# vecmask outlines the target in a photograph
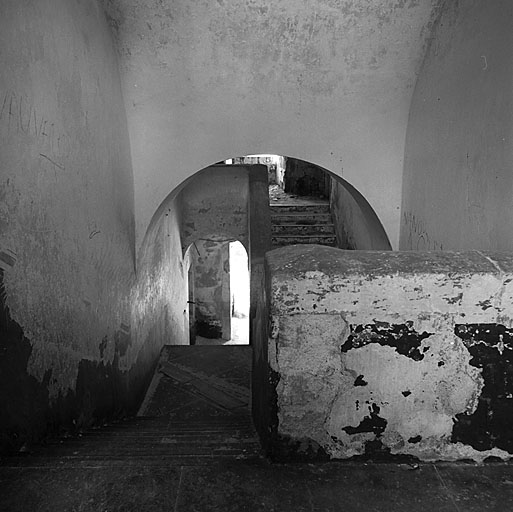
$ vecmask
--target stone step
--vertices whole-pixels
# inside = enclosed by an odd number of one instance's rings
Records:
[[[272,234],[293,236],[300,235],[307,235],[328,234],[335,235],[334,226],[330,223],[326,223],[322,224],[309,224],[305,225],[301,224],[272,224]]]
[[[262,460],[261,452],[256,450],[252,451],[248,450],[241,452],[225,451],[209,452],[205,454],[178,454],[162,450],[135,454],[128,453],[80,455],[30,456],[29,463],[26,456],[15,456],[3,459],[3,467],[16,468],[24,468],[29,464],[32,469],[53,467],[57,465],[60,470],[69,468],[75,471],[79,468],[84,468],[98,469],[104,467],[108,468],[119,467],[125,468],[138,467],[149,467],[153,466],[160,467],[209,466],[217,462],[221,463],[233,461],[232,459],[254,461]]]
[[[311,204],[296,204],[270,205],[271,214],[278,213],[282,214],[289,212],[308,212],[313,214],[316,213],[330,213],[330,208],[329,201],[325,203]]]
[[[330,213],[320,213],[298,212],[287,212],[285,213],[271,213],[271,220],[272,224],[298,224],[300,225],[332,223],[332,218]]]
[[[332,246],[336,246],[336,237],[332,235],[307,235],[303,236],[299,235],[295,236],[291,236],[273,235],[271,239],[272,245],[276,247],[280,246],[302,244],[315,244]]]

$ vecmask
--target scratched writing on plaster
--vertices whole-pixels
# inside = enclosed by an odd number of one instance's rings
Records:
[[[3,93],[3,97],[0,103],[0,129],[7,130],[7,134],[14,134],[24,135],[28,137],[35,137],[41,145],[41,150],[39,156],[61,170],[66,169],[62,162],[69,153],[71,148],[71,141],[70,137],[57,131],[54,123],[50,121],[38,112],[36,108],[32,105],[24,95],[19,95],[13,91]]]
[[[407,227],[407,247],[412,250],[416,250],[420,251],[425,250],[438,250],[443,251],[444,249],[443,244],[431,238],[423,221],[416,218],[414,214],[410,212],[404,212],[403,217],[405,226]]]

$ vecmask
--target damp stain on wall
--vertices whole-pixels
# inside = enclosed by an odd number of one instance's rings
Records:
[[[417,361],[424,359],[424,354],[430,347],[425,347],[421,350],[420,348],[422,341],[433,334],[425,332],[421,333],[416,332],[413,321],[409,321],[402,324],[391,324],[387,322],[374,322],[373,324],[350,326],[351,332],[347,340],[341,347],[341,352],[346,352],[352,349],[364,346],[370,343],[377,343],[381,345],[393,347],[398,353]]]
[[[510,276],[513,263],[503,256],[500,262],[501,270],[491,264],[499,256],[473,253],[418,253],[347,251],[320,247],[310,248],[297,246],[270,251],[267,255],[271,283],[269,363],[280,376],[276,389],[278,408],[278,432],[293,439],[315,441],[332,458],[369,457],[416,457],[422,460],[457,460],[466,458],[481,462],[489,457],[510,458],[513,451],[507,418],[513,415],[510,403],[513,396],[513,333],[507,311],[513,295]],[[461,323],[463,319],[482,319],[481,323]],[[494,323],[499,315],[503,322]]]
[[[480,370],[484,383],[478,402],[476,410],[471,414],[465,413],[457,415],[452,434],[452,441],[467,444],[481,451],[497,448],[513,453],[513,431],[511,427],[511,418],[513,418],[513,330],[500,324],[456,324],[455,329],[455,335],[462,340],[471,355],[470,364]]]

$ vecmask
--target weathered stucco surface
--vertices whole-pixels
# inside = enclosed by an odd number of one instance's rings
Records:
[[[339,1],[256,0],[210,1],[166,0],[155,2],[143,0],[101,0],[117,39],[131,142],[135,181],[137,238],[141,241],[152,214],[170,190],[199,169],[229,157],[260,153],[274,153],[298,158],[315,163],[345,178],[365,196],[383,223],[393,245],[397,248],[405,133],[411,95],[433,21],[438,11],[439,0],[375,0],[371,2]]]
[[[391,250],[390,242],[379,219],[364,197],[348,183],[337,177],[333,177],[331,184],[330,199],[330,207],[334,222],[337,237],[338,247],[346,249],[367,250]]]
[[[436,26],[412,99],[406,142],[400,249],[405,250],[467,250],[472,249],[513,251],[513,223],[511,219],[511,198],[513,190],[513,175],[511,171],[513,159],[513,119],[511,115],[513,102],[513,62],[509,51],[513,43],[513,4],[508,0],[461,0],[457,2],[448,1]]]
[[[231,316],[229,282],[230,268],[229,263],[229,242],[223,241],[217,241],[214,236],[208,240],[198,240],[194,242],[191,251],[194,268],[194,302],[197,334],[209,338],[219,338],[230,339],[230,322]]]
[[[268,358],[276,383],[277,418],[276,443],[295,445],[297,452],[323,452],[334,458],[347,458],[355,455],[408,454],[424,460],[469,458],[480,461],[491,455],[507,459],[513,451],[507,417],[513,410],[508,365],[513,347],[509,337],[513,319],[510,308],[513,297],[513,258],[506,255],[471,253],[406,253],[345,251],[323,247],[292,246],[270,252],[267,257],[271,283],[271,323]],[[496,385],[494,404],[484,390],[490,385]],[[482,345],[490,350],[484,357],[473,349]],[[499,370],[490,373],[489,363]]]
[[[0,362],[0,444],[14,449],[24,442],[43,434],[49,425],[79,426],[134,404],[142,390],[134,385],[133,373],[140,350],[131,330],[130,295],[135,279],[133,188],[128,132],[115,51],[103,13],[94,1],[79,2],[60,0],[23,1],[5,0],[0,6],[0,39],[2,71],[0,81],[0,264],[3,269],[0,326],[1,357]]]
[[[215,165],[202,170],[189,180],[181,192],[182,216],[182,227],[183,233],[182,244],[184,252],[190,244],[199,239],[208,241],[209,237],[216,236],[216,242],[223,238],[227,241],[238,240],[247,247],[249,242],[249,222],[248,218],[249,190],[249,172],[250,166],[238,165]]]
[[[150,229],[147,233],[139,257],[136,285],[133,289],[131,299],[134,334],[146,347],[146,357],[153,362],[157,359],[163,344],[179,345],[188,343],[187,310],[187,288],[188,270],[181,251],[181,202],[178,194],[170,198],[154,220]]]
[[[266,170],[265,166],[231,165],[215,165],[204,169],[188,180],[180,192],[182,211],[182,245],[184,253],[190,246],[191,261],[194,267],[196,320],[197,334],[201,336],[230,339],[230,298],[228,248],[229,242],[238,240],[248,249],[250,236],[249,215],[250,173],[257,169]]]

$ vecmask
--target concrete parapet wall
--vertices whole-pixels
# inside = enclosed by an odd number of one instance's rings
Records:
[[[513,433],[509,422],[513,414],[513,255],[475,252],[457,253],[435,253],[346,251],[322,246],[291,246],[267,253],[267,267],[270,283],[270,326],[268,354],[276,417],[273,424],[269,451],[277,458],[298,458],[408,455],[424,460],[447,460],[470,459],[481,461],[490,456],[508,459],[513,451]]]

